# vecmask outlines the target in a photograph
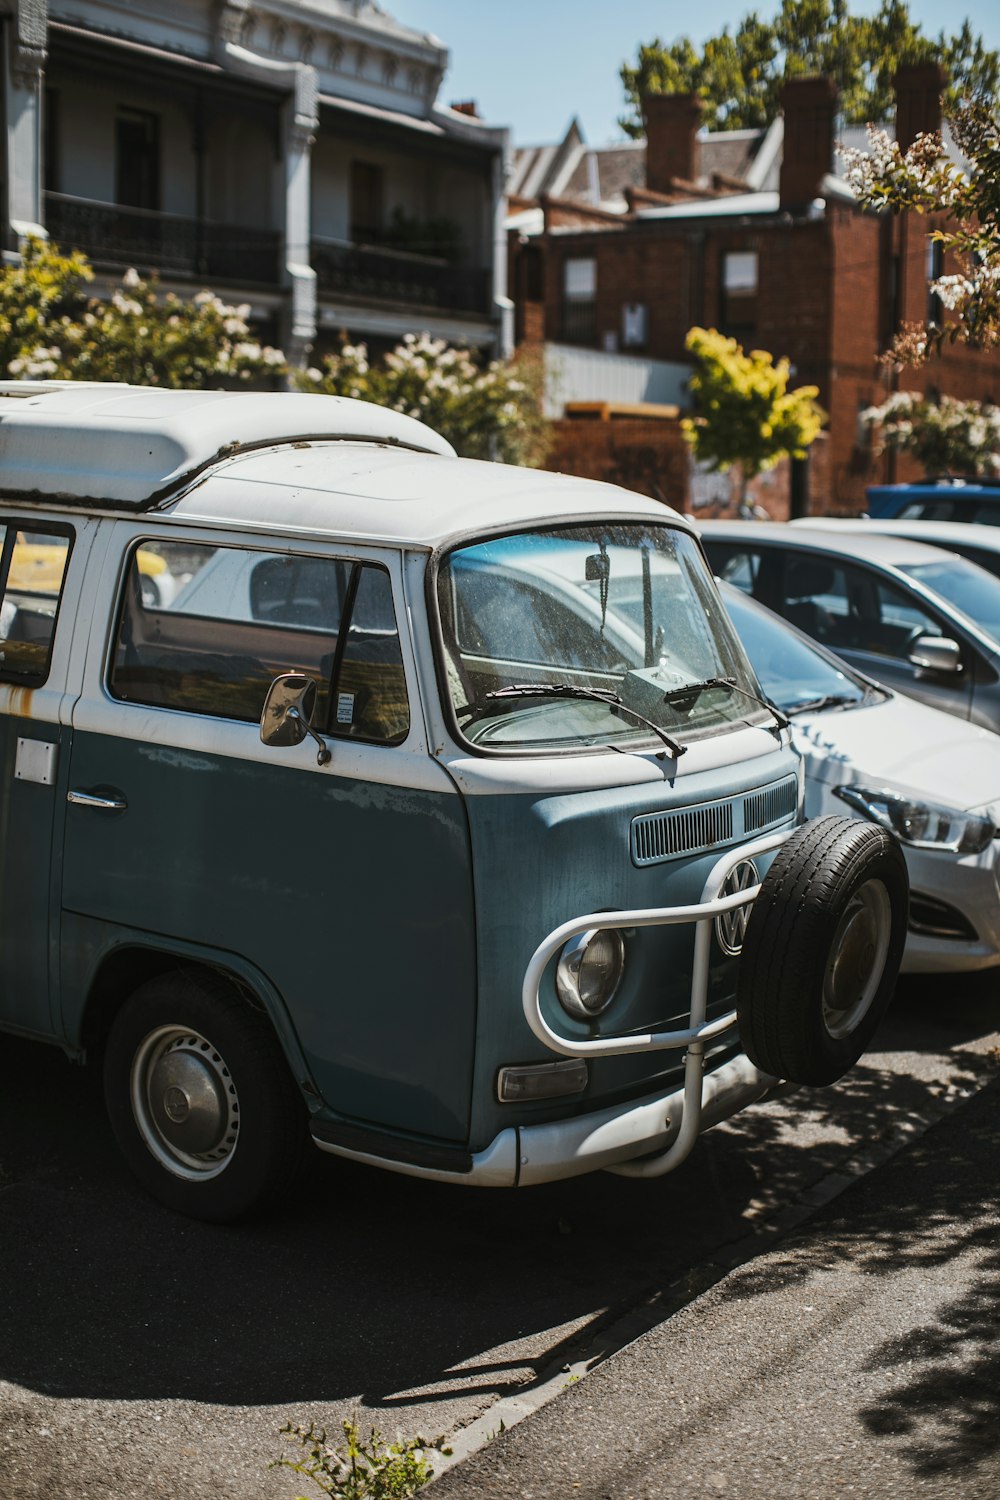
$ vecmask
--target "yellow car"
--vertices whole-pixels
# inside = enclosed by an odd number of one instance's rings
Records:
[[[13,553],[8,581],[9,590],[58,597],[61,589],[67,554],[66,546],[53,541],[50,535],[19,532]],[[168,603],[174,592],[174,584],[165,559],[146,548],[141,548],[137,555],[143,602],[149,607],[163,606]]]

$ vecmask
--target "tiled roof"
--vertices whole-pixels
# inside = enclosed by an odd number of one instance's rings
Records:
[[[646,146],[644,141],[626,141],[602,147],[586,146],[576,119],[560,144],[516,148],[509,192],[521,197],[537,197],[546,194],[606,205],[623,205],[627,189],[646,186]],[[708,186],[714,172],[739,181],[745,180],[766,132],[762,130],[715,132],[700,138],[700,182]]]

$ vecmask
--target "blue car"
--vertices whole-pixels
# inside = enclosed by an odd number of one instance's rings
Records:
[[[867,491],[868,513],[875,519],[915,519],[1000,525],[1000,479],[973,478],[967,479],[949,478],[912,483],[870,486]]]

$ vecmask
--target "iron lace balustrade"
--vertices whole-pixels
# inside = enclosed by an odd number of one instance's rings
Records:
[[[46,224],[51,238],[64,250],[78,249],[97,265],[123,267],[194,279],[209,278],[250,283],[279,284],[281,269],[281,234],[274,231],[108,204],[57,193],[45,193]]]
[[[405,303],[484,315],[491,312],[490,277],[488,270],[453,265],[442,257],[420,255],[412,252],[332,240],[313,240],[311,248],[311,258],[321,292],[334,292],[368,300]]]

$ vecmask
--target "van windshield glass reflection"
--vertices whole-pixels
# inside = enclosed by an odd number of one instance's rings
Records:
[[[465,738],[481,747],[512,751],[599,746],[662,748],[655,730],[601,698],[611,697],[683,743],[730,725],[767,722],[768,714],[730,687],[756,694],[757,685],[694,540],[675,528],[636,523],[571,527],[493,538],[451,552],[443,563],[438,580],[446,681],[458,725]],[[503,689],[544,685],[595,691],[595,699],[571,695],[493,697]],[[683,688],[718,678],[719,685],[685,695]]]

